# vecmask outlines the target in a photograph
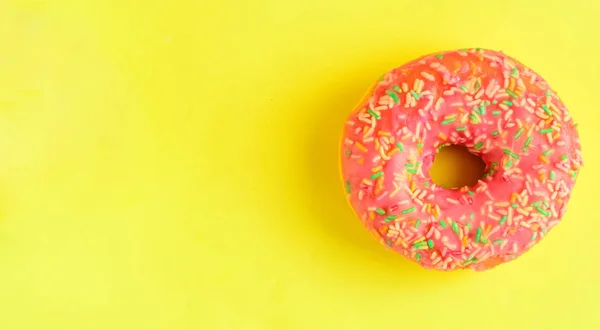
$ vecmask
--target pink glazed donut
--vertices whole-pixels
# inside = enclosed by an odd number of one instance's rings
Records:
[[[341,144],[341,174],[350,204],[370,232],[383,244],[425,267],[440,270],[472,269],[485,270],[518,257],[538,242],[562,219],[583,160],[577,130],[565,106],[543,78],[517,61],[499,52],[477,48],[432,54],[410,62],[385,74],[346,121]],[[457,189],[447,189],[434,185],[428,172],[437,152],[448,145],[462,145],[486,163],[485,175],[474,186]]]

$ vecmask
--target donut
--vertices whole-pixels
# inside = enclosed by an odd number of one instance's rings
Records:
[[[426,268],[446,271],[462,269],[485,270],[519,257],[543,238],[559,222],[566,211],[571,192],[583,162],[577,129],[565,105],[544,79],[531,69],[501,52],[476,48],[430,54],[412,61],[388,72],[377,81],[346,120],[341,141],[340,172],[349,203],[366,228],[384,245]],[[428,173],[437,153],[443,148],[451,145],[465,147],[485,162],[485,174],[472,186],[448,189],[435,184]]]

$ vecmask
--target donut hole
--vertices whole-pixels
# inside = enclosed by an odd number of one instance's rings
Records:
[[[435,184],[442,187],[449,189],[461,188],[467,186],[473,186],[482,178],[485,173],[486,165],[482,158],[469,152],[466,147],[457,145],[452,145],[441,149],[435,157],[430,169],[429,174]]]

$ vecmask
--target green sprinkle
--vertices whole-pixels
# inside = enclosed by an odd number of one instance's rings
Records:
[[[382,173],[384,172],[380,171],[379,172],[372,174],[370,178],[373,179],[373,180],[378,178],[384,174]]]
[[[351,182],[347,181],[345,183],[347,193],[351,193],[351,190],[350,183]]]
[[[427,242],[423,241],[419,242],[415,242],[413,246],[416,248],[420,248],[426,246],[427,244]]]
[[[399,141],[396,145],[398,149],[402,152],[404,151],[404,147]]]
[[[421,261],[421,256],[418,252],[415,256],[417,261]]]
[[[411,207],[411,208],[406,209],[401,212],[403,214],[407,214],[412,212],[415,211],[415,207]]]
[[[503,216],[502,216],[500,221],[499,224],[502,225],[506,222],[507,218],[507,216],[505,215]]]
[[[391,246],[392,244],[391,240],[387,240],[386,243],[388,246]]]
[[[502,102],[502,103],[506,105],[511,106],[513,105],[513,102],[507,100]]]
[[[393,88],[395,91],[400,91],[400,87],[398,85],[394,85]]]
[[[527,148],[530,144],[533,138],[532,136],[528,136],[525,142],[524,147],[525,148]]]
[[[484,143],[482,142],[480,142],[478,143],[474,146],[475,151],[476,150],[477,150],[483,147]]]
[[[379,208],[375,210],[375,212],[381,215],[384,215],[385,214],[385,210],[381,209],[379,209]]]
[[[514,140],[516,140],[521,136],[524,131],[523,127],[519,128],[519,129],[514,136]]]
[[[441,227],[443,228],[447,228],[447,225],[444,220],[440,220],[439,222]]]
[[[455,234],[459,235],[459,229],[457,224],[455,223],[457,222],[452,222],[452,228],[455,233]]]
[[[425,146],[423,144],[419,143],[418,145],[417,143],[417,147],[420,149],[421,149]]]
[[[553,149],[549,149],[543,152],[544,157],[545,156],[547,156],[551,154],[551,152],[552,154],[554,150]]]
[[[460,88],[464,91],[467,91],[468,90],[466,86],[462,85]]]
[[[467,193],[471,196],[474,196],[476,194],[474,192],[469,190]]]
[[[549,176],[550,180],[554,180],[555,178],[555,173],[554,171],[550,171],[550,175]]]
[[[504,153],[505,154],[506,154],[516,159],[519,159],[519,156],[513,152],[507,149],[503,149]]]
[[[395,215],[389,215],[385,218],[385,222],[389,222],[397,218],[399,216]]]
[[[351,155],[351,151],[350,150],[346,150],[345,153],[347,155]]]
[[[517,76],[518,72],[519,72],[517,68],[515,68],[517,67],[513,68],[510,75],[513,77]]]
[[[491,243],[498,245],[502,244],[503,242],[503,240],[502,239],[499,239],[495,240]]]
[[[494,101],[493,99],[492,104],[496,105],[498,103],[495,99]]]
[[[530,206],[539,206],[541,203],[541,201],[538,201],[531,203]]]
[[[425,183],[424,181],[424,186],[427,187],[429,187],[429,183],[427,180]]]
[[[469,222],[467,222],[465,226],[466,226],[467,230],[467,233],[471,228],[471,223]]]
[[[387,94],[393,99],[395,103],[399,103],[400,100],[399,99],[397,95],[393,91],[389,90],[387,90],[386,93]]]
[[[439,54],[435,55],[438,59],[442,59],[443,58],[443,54]]]
[[[420,219],[417,219],[415,224],[415,228],[419,228],[421,221]]]
[[[414,167],[414,165],[410,163],[405,163],[405,167],[410,168]]]
[[[407,172],[413,174],[417,174],[417,170],[415,169],[407,169]]]
[[[532,241],[536,239],[537,237],[537,232],[533,232],[533,233],[530,240]]]
[[[485,115],[486,111],[486,108],[484,104],[482,102],[479,107],[479,112],[481,115]]]
[[[475,241],[477,244],[480,240],[482,232],[482,228],[477,228],[475,239]]]
[[[476,83],[474,87],[476,92],[478,91],[481,86],[481,82],[480,79],[477,79]]]
[[[486,238],[485,238],[480,241],[484,244],[487,244],[488,243],[488,239]]]
[[[543,134],[552,133],[554,131],[553,128],[545,128],[547,129],[543,129],[539,130],[539,133]]]
[[[474,114],[472,114],[469,116],[476,125],[479,122],[479,118]]]
[[[419,100],[421,96],[418,92],[417,94],[414,90],[411,90],[410,93],[416,100]]]
[[[460,127],[456,127],[455,130],[458,131],[464,131],[466,130],[466,126],[458,126]]]
[[[571,171],[571,176],[572,178],[576,178],[577,176],[577,171],[573,171],[575,170]]]
[[[543,210],[540,206],[536,206],[536,210],[543,215],[547,217],[550,216],[550,212]]]
[[[497,110],[493,111],[492,110],[492,114],[493,116],[497,116],[501,115],[501,111]]]
[[[511,204],[511,207],[515,209],[519,207],[520,206],[516,203],[512,203],[514,204]]]
[[[518,96],[513,92],[507,88],[506,91],[506,93],[510,95],[510,96],[514,98],[518,98]]]
[[[427,246],[428,244],[429,248],[433,248],[434,246],[434,244],[433,239],[432,241],[431,239],[427,241]]]
[[[506,168],[508,168],[513,165],[513,161],[511,158],[506,164]]]
[[[561,161],[564,161],[568,159],[568,156],[567,155],[563,155],[562,157],[561,155]]]
[[[547,114],[550,116],[552,116],[552,112],[550,110],[547,105],[543,104],[542,103],[541,107],[546,113]]]
[[[473,213],[470,213],[469,218],[471,220],[473,220],[475,217],[475,213],[471,212]],[[470,227],[469,223],[467,226]]]
[[[374,110],[368,109],[367,112],[372,116],[378,120],[380,119],[380,116],[373,111]]]
[[[548,91],[546,91],[545,96],[547,96],[547,97],[551,95],[551,93],[548,89]]]
[[[496,136],[500,134],[499,133],[497,130],[495,130],[491,132],[492,136]]]
[[[455,121],[457,119],[455,118],[449,118],[451,119],[447,119],[441,122],[442,125],[446,125]]]

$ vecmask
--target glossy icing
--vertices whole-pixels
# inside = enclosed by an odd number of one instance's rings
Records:
[[[350,115],[344,127],[341,150],[341,173],[350,204],[372,234],[383,244],[427,268],[450,270],[466,268],[484,270],[515,258],[536,244],[563,216],[582,161],[581,150],[576,128],[565,106],[544,80],[532,70],[500,52],[480,49],[467,49],[429,55],[408,63],[385,74]],[[462,145],[483,159],[487,165],[485,177],[474,186],[457,189],[447,189],[434,185],[428,173],[437,152],[446,145]]]

